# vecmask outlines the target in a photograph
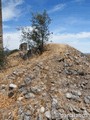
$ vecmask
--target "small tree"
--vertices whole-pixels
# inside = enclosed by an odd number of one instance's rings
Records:
[[[37,48],[40,52],[41,54],[44,50],[44,45],[49,39],[50,34],[49,29],[49,25],[51,22],[51,20],[46,11],[45,12],[45,9],[43,13],[35,13],[37,14],[32,13],[32,17],[31,21],[32,25],[30,26],[32,26],[32,30],[31,30],[28,28],[23,28],[22,31],[22,40],[27,41],[31,47],[33,46]]]

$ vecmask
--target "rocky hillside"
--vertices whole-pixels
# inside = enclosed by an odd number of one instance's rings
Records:
[[[86,56],[90,62],[90,53],[87,53]]]
[[[19,53],[17,53],[13,54],[8,57],[8,65],[5,70],[0,71],[0,120],[90,120],[90,63],[88,59],[85,55],[73,48],[67,45],[55,44],[48,44],[46,47],[47,49],[42,55],[38,56],[34,56],[28,60],[24,61],[19,57]]]

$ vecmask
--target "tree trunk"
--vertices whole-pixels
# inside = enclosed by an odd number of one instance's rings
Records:
[[[1,0],[0,1],[0,49],[4,50],[3,49],[3,43],[2,30],[2,7],[1,3],[2,5]]]

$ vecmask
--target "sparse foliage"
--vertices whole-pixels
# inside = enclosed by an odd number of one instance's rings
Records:
[[[4,51],[1,49],[0,50],[0,69],[5,65],[6,59]]]
[[[22,40],[26,41],[28,43],[29,47],[29,49],[33,47],[35,48],[36,46],[37,51],[38,49],[41,54],[44,50],[44,45],[49,39],[50,33],[49,29],[49,25],[51,22],[51,20],[46,11],[45,12],[45,9],[43,13],[35,13],[37,14],[32,13],[32,17],[31,21],[32,25],[31,24],[32,29],[31,31],[31,28],[22,28]]]

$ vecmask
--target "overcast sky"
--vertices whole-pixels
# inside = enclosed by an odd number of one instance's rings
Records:
[[[31,16],[31,12],[38,12],[36,11],[42,12],[45,8],[47,11],[47,12],[52,20],[50,27],[50,31],[54,33],[53,34],[50,39],[54,42],[57,43],[63,43],[68,44],[74,47],[83,52],[85,52],[90,53],[90,0],[2,0],[2,7],[3,25],[3,30],[4,46],[10,48],[8,49],[13,49],[18,48],[18,47],[20,43],[20,32],[16,29],[17,27],[26,26],[31,26],[30,20]]]

